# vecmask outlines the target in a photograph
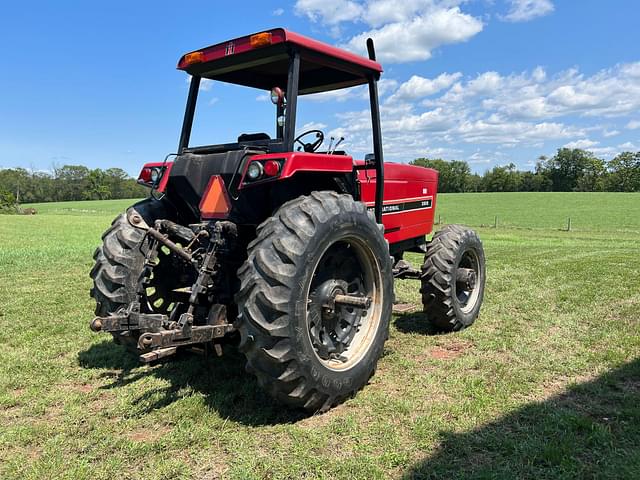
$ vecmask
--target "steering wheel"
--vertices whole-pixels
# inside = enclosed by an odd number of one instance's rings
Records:
[[[314,129],[304,132],[294,139],[294,143],[298,143],[301,145],[305,152],[310,153],[317,151],[322,144],[324,140],[324,134],[321,130]],[[312,133],[316,133],[316,140],[310,143],[306,143],[302,141],[302,137],[312,134]]]

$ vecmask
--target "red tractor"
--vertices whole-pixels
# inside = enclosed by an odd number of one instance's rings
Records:
[[[356,394],[374,373],[388,333],[394,299],[393,278],[413,278],[421,281],[421,293],[428,320],[444,331],[460,330],[474,322],[481,306],[485,280],[484,251],[476,232],[460,226],[449,225],[427,240],[433,226],[438,176],[435,170],[394,163],[384,163],[377,86],[382,71],[371,40],[367,41],[368,59],[282,29],[273,29],[185,54],[177,67],[192,76],[177,154],[144,166],[138,180],[151,188],[151,197],[132,206],[104,233],[91,274],[97,316],[91,323],[92,330],[111,332],[116,342],[137,348],[144,363],[173,355],[180,347],[195,347],[221,354],[223,344],[236,344],[247,360],[246,368],[272,396],[288,405],[321,412]],[[270,91],[275,108],[275,137],[262,133],[241,134],[235,143],[195,146],[189,144],[201,78]],[[373,153],[357,161],[333,144],[323,150],[324,133],[316,129],[296,134],[296,113],[299,96],[368,84],[371,112]],[[414,268],[402,257],[408,251],[426,255],[421,271]]]

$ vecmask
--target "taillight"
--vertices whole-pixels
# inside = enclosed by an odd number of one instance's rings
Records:
[[[241,186],[247,186],[274,179],[280,176],[285,159],[275,159],[263,160],[257,159],[251,161],[248,165],[243,178]]]
[[[149,184],[151,183],[152,171],[153,169],[150,167],[143,167],[139,175],[138,179],[138,183]]]
[[[230,212],[231,206],[226,187],[221,176],[217,175],[211,177],[200,203],[200,211],[201,217],[205,219],[226,218]]]
[[[264,174],[267,176],[272,177],[277,176],[280,172],[281,166],[279,162],[275,160],[270,160],[266,162],[265,163],[263,168],[264,170]]]

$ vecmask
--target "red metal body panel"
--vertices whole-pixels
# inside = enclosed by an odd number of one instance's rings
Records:
[[[385,229],[385,236],[390,243],[394,243],[426,235],[432,232],[436,202],[438,175],[436,170],[396,163],[385,163],[383,222]],[[266,180],[271,181],[292,177],[297,171],[350,173],[355,165],[363,165],[363,161],[354,162],[351,156],[322,154],[301,152],[291,152],[287,153],[277,153],[251,156],[251,160],[286,159],[279,177]],[[358,170],[358,177],[361,183],[361,191],[362,201],[371,209],[375,204],[375,186],[376,174],[374,169]],[[240,189],[264,183],[257,182],[251,185],[241,185]],[[247,162],[243,178],[249,163]]]
[[[281,28],[277,28],[265,31],[271,34],[271,45],[286,42],[329,56],[378,72],[382,72],[382,68],[379,63],[347,51]],[[251,35],[248,35],[217,44],[198,50],[204,54],[203,63],[243,53],[263,47],[252,47],[250,41]],[[185,61],[186,53],[180,59],[176,68],[184,70],[188,67]]]
[[[380,73],[383,71],[381,64],[364,57],[336,47],[324,43],[290,31],[284,30],[286,36],[286,40],[297,45],[347,62],[361,66]]]
[[[383,222],[385,229],[385,237],[391,243],[396,243],[401,241],[426,235],[432,231],[436,204],[438,172],[430,169],[402,164],[390,163],[385,162],[384,169],[385,179],[384,183]],[[361,183],[362,199],[369,207],[375,206],[375,170],[360,170],[358,174]],[[357,164],[364,163],[358,160]]]

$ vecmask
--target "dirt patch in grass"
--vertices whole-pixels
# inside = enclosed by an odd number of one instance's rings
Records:
[[[15,398],[19,398],[20,397],[25,393],[26,389],[24,388],[18,388],[14,390],[12,392]]]
[[[165,435],[169,433],[173,429],[170,427],[165,425],[161,425],[153,428],[138,428],[126,433],[125,437],[130,440],[135,442],[148,443],[152,443],[158,440]]]
[[[22,406],[15,405],[13,406],[0,408],[0,419],[2,419],[2,423],[13,419],[17,419],[21,417]]]
[[[428,352],[428,357],[443,360],[448,360],[457,358],[464,354],[465,352],[473,347],[473,343],[468,341],[456,341],[445,344],[443,344],[432,347]]]
[[[86,383],[64,383],[59,385],[59,388],[69,392],[82,393],[84,394],[92,392],[98,389],[98,386]]]

